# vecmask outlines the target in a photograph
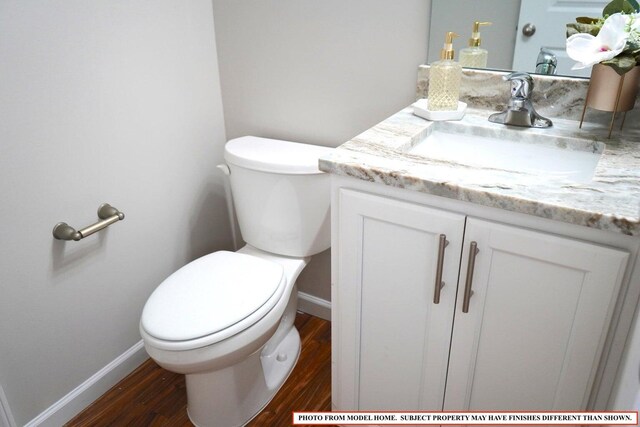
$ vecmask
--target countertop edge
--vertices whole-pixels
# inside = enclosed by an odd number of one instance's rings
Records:
[[[555,203],[524,197],[520,194],[505,194],[509,190],[496,185],[487,187],[486,191],[481,188],[472,188],[454,180],[448,181],[421,176],[411,171],[412,162],[407,161],[408,167],[404,168],[401,160],[395,159],[386,168],[383,161],[377,161],[375,154],[366,151],[369,149],[396,152],[400,147],[419,139],[425,130],[431,126],[431,122],[415,122],[414,117],[407,121],[407,107],[387,119],[334,150],[332,154],[319,159],[319,170],[329,173],[447,198],[539,217],[586,227],[619,233],[630,236],[640,236],[640,203],[637,216],[628,216],[618,215],[601,210],[582,209],[570,204]],[[392,129],[403,125],[403,121],[409,126],[408,133],[405,127],[395,138]],[[568,186],[563,190],[568,196],[579,191]],[[631,189],[635,189],[637,185],[634,180]],[[589,199],[588,193],[580,197]]]

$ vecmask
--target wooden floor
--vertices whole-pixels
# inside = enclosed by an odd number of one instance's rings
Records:
[[[137,427],[158,426],[192,426],[186,411],[186,394],[184,376],[163,370],[150,359],[65,425],[69,427],[88,426],[133,426]],[[329,411],[331,406],[330,339],[330,322],[299,312],[296,318],[296,326],[300,333],[302,342],[302,348],[299,360],[291,375],[271,402],[248,426],[257,427],[267,426],[271,427],[290,426],[292,419],[292,411]]]

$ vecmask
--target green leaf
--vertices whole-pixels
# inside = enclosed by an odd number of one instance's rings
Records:
[[[590,25],[596,24],[599,20],[601,18],[582,17],[577,17],[576,20],[577,23],[586,24],[592,24]]]
[[[627,0],[613,0],[604,7],[603,12],[604,17],[612,15],[619,12],[630,14],[628,13],[634,13],[637,9]]]
[[[636,60],[633,56],[627,55],[619,55],[611,60],[600,62],[604,65],[607,65],[612,67],[620,76],[624,74],[632,69],[636,66]]]
[[[636,42],[629,40],[626,45],[624,50],[623,53],[629,53],[635,57],[640,50],[640,45]]]
[[[596,36],[599,32],[601,27],[598,25],[581,23],[577,22],[573,23],[566,24],[566,33],[567,37],[577,33],[587,33]]]
[[[627,0],[632,6],[636,12],[640,11],[640,4],[635,0]]]

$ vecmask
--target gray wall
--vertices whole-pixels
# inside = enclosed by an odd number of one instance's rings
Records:
[[[520,8],[520,0],[433,0],[431,19],[428,62],[430,63],[439,59],[440,51],[443,47],[445,32],[450,31],[455,32],[461,36],[453,41],[457,60],[460,49],[467,47],[472,30],[473,21],[486,21],[493,22],[492,26],[481,27],[482,47],[488,50],[488,68],[505,69],[512,69],[513,55],[516,39],[516,30]]]
[[[247,134],[336,147],[414,101],[418,66],[426,60],[430,0],[275,0],[213,0],[226,128],[229,139]],[[329,255],[325,253],[315,257],[299,279],[300,290],[330,300]]]
[[[430,0],[405,0],[401,2],[390,0],[213,0],[226,127],[229,138],[250,134],[332,146],[342,143],[412,102],[414,98],[417,68],[426,58]]]
[[[61,2],[8,0],[0,4],[0,195],[1,250],[0,254],[0,380],[18,426],[29,421],[139,341],[138,323],[143,303],[163,278],[191,259],[217,249],[231,247],[222,183],[214,166],[221,161],[225,138],[211,4],[210,0],[69,0]],[[97,205],[108,201],[126,213],[125,220],[83,241],[67,243],[52,240],[51,229],[60,220],[79,228],[95,221]]]
[[[636,307],[635,320],[634,319],[626,344],[626,352],[618,372],[618,380],[611,397],[609,404],[612,410],[636,410],[640,409],[640,307]]]

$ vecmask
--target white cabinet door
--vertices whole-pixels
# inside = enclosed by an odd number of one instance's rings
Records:
[[[334,404],[337,410],[442,410],[460,255],[465,216],[397,200],[341,188],[339,192],[337,279],[334,304]],[[439,304],[433,302],[441,234],[449,242],[442,258],[442,280],[445,284],[441,291]]]
[[[445,410],[585,410],[628,256],[625,252],[584,242],[469,218],[467,222],[445,401]],[[471,242],[477,242],[478,250],[472,284],[473,292],[467,313],[462,312]]]

